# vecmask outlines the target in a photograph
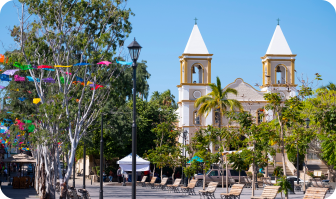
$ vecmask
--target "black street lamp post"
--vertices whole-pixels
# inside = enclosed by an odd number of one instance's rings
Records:
[[[136,199],[136,163],[137,143],[137,138],[136,127],[137,129],[136,120],[136,75],[137,61],[139,57],[140,53],[142,47],[139,44],[134,37],[134,40],[128,47],[131,58],[133,62],[132,66],[133,68],[133,114],[132,133],[132,199]]]
[[[103,167],[103,114],[101,114],[101,133],[100,150],[100,184],[99,199],[103,199],[103,169],[102,171]]]
[[[186,138],[188,131],[186,130],[184,130],[182,134],[183,134],[183,143],[185,147],[186,144]],[[182,167],[182,177],[184,186],[186,187],[186,185],[187,181],[185,179],[183,169]],[[186,157],[186,150],[184,147],[184,155],[186,159]],[[184,167],[186,167],[186,160],[185,161]]]

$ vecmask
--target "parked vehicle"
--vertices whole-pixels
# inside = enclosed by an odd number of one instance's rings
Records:
[[[218,182],[220,186],[222,183],[222,170],[220,169],[211,169],[205,174],[205,178],[206,184],[210,183],[211,182]],[[237,183],[239,180],[239,172],[235,170],[231,170],[230,168],[228,177],[230,177],[234,179]],[[194,178],[198,180],[197,185],[198,186],[202,186],[203,184],[203,174],[199,175],[200,174],[196,174]],[[247,176],[246,172],[245,171],[241,171],[241,175],[240,178],[242,182],[243,180],[243,176]],[[224,183],[226,183],[226,170],[224,170]]]

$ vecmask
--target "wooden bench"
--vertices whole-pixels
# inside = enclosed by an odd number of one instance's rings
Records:
[[[280,188],[280,186],[266,186],[263,191],[262,195],[258,197],[256,196],[252,196],[251,199],[274,199],[278,193],[278,192]]]
[[[199,190],[200,199],[203,195],[203,197],[207,196],[207,198],[215,198],[214,193],[218,185],[218,182],[211,182],[207,185],[209,186],[204,190]]]
[[[145,187],[145,182],[147,178],[147,176],[143,176],[142,180],[141,181],[137,181],[137,184],[143,186],[141,187]]]
[[[174,191],[175,192],[179,192],[178,188],[181,182],[181,178],[177,178],[176,180],[175,178],[174,184],[170,185],[167,185],[168,192]]]
[[[152,188],[153,187],[155,182],[157,178],[158,177],[152,177],[151,181],[149,182],[145,182],[146,187],[151,187]]]
[[[160,187],[163,191],[165,189],[168,179],[168,177],[164,177],[161,181],[161,183],[154,183],[154,188],[160,189]]]
[[[324,188],[328,188],[329,189],[329,193],[332,188],[332,186],[327,184],[323,184],[321,180],[322,179],[312,179],[316,182],[317,186],[317,187]]]
[[[192,194],[190,195],[196,195],[196,194],[194,190],[195,187],[197,182],[197,179],[194,179],[190,181],[187,187],[182,186],[181,188],[181,192],[184,193],[188,194],[188,195]]]
[[[328,191],[328,188],[323,188],[309,187],[306,191],[306,192],[303,199],[324,199],[327,191]]]
[[[229,179],[228,183],[228,187],[232,187],[232,185],[236,184],[236,181],[231,177],[227,178]]]
[[[243,184],[234,184],[231,188],[229,193],[221,193],[220,195],[222,199],[226,198],[224,199],[226,199],[232,196],[235,198],[241,199],[240,198],[240,196],[245,185]]]
[[[252,181],[248,178],[250,177],[244,176],[243,179],[244,179],[244,183],[246,188],[252,188]]]

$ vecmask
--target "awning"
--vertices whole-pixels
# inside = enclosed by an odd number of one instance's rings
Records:
[[[130,154],[118,161],[117,162],[121,168],[125,171],[132,171],[132,154]],[[149,164],[150,166],[150,162],[144,159],[137,155],[136,156],[136,171],[148,171],[150,169]]]
[[[2,160],[2,162],[9,162],[24,163],[36,163],[36,159],[32,157],[25,154],[20,153],[20,154],[13,155],[13,156]]]
[[[194,159],[196,162],[203,162],[203,159],[197,156],[195,156],[187,163],[191,163]]]

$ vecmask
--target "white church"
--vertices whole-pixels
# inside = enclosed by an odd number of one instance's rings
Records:
[[[224,88],[235,88],[238,92],[238,96],[232,95],[227,96],[230,99],[236,99],[242,103],[244,110],[251,113],[256,119],[256,124],[266,120],[268,121],[273,119],[272,111],[268,112],[262,108],[268,103],[264,99],[264,94],[268,92],[279,92],[282,97],[286,99],[296,95],[295,72],[295,66],[296,54],[293,54],[279,25],[277,26],[265,55],[261,59],[262,85],[259,86],[260,90],[257,90],[241,78],[238,78],[233,82],[229,84]],[[177,86],[179,91],[178,110],[179,121],[178,125],[181,130],[188,131],[187,144],[196,131],[209,125],[213,125],[218,126],[218,119],[217,114],[214,110],[206,117],[197,115],[197,109],[194,105],[196,99],[211,92],[211,88],[207,85],[211,82],[211,63],[213,54],[210,54],[203,39],[197,24],[195,24],[192,31],[187,44],[183,53],[179,58],[180,64],[180,84]],[[321,165],[321,161],[314,155],[310,154],[311,159],[307,162],[313,166],[321,169],[326,167]],[[228,120],[224,116],[222,123],[222,127],[227,126]],[[218,146],[212,146],[211,151],[218,152]],[[291,168],[285,168],[291,171],[295,169],[292,165],[286,165]],[[275,161],[281,163],[281,158],[277,156]],[[182,137],[179,141],[182,142]]]

